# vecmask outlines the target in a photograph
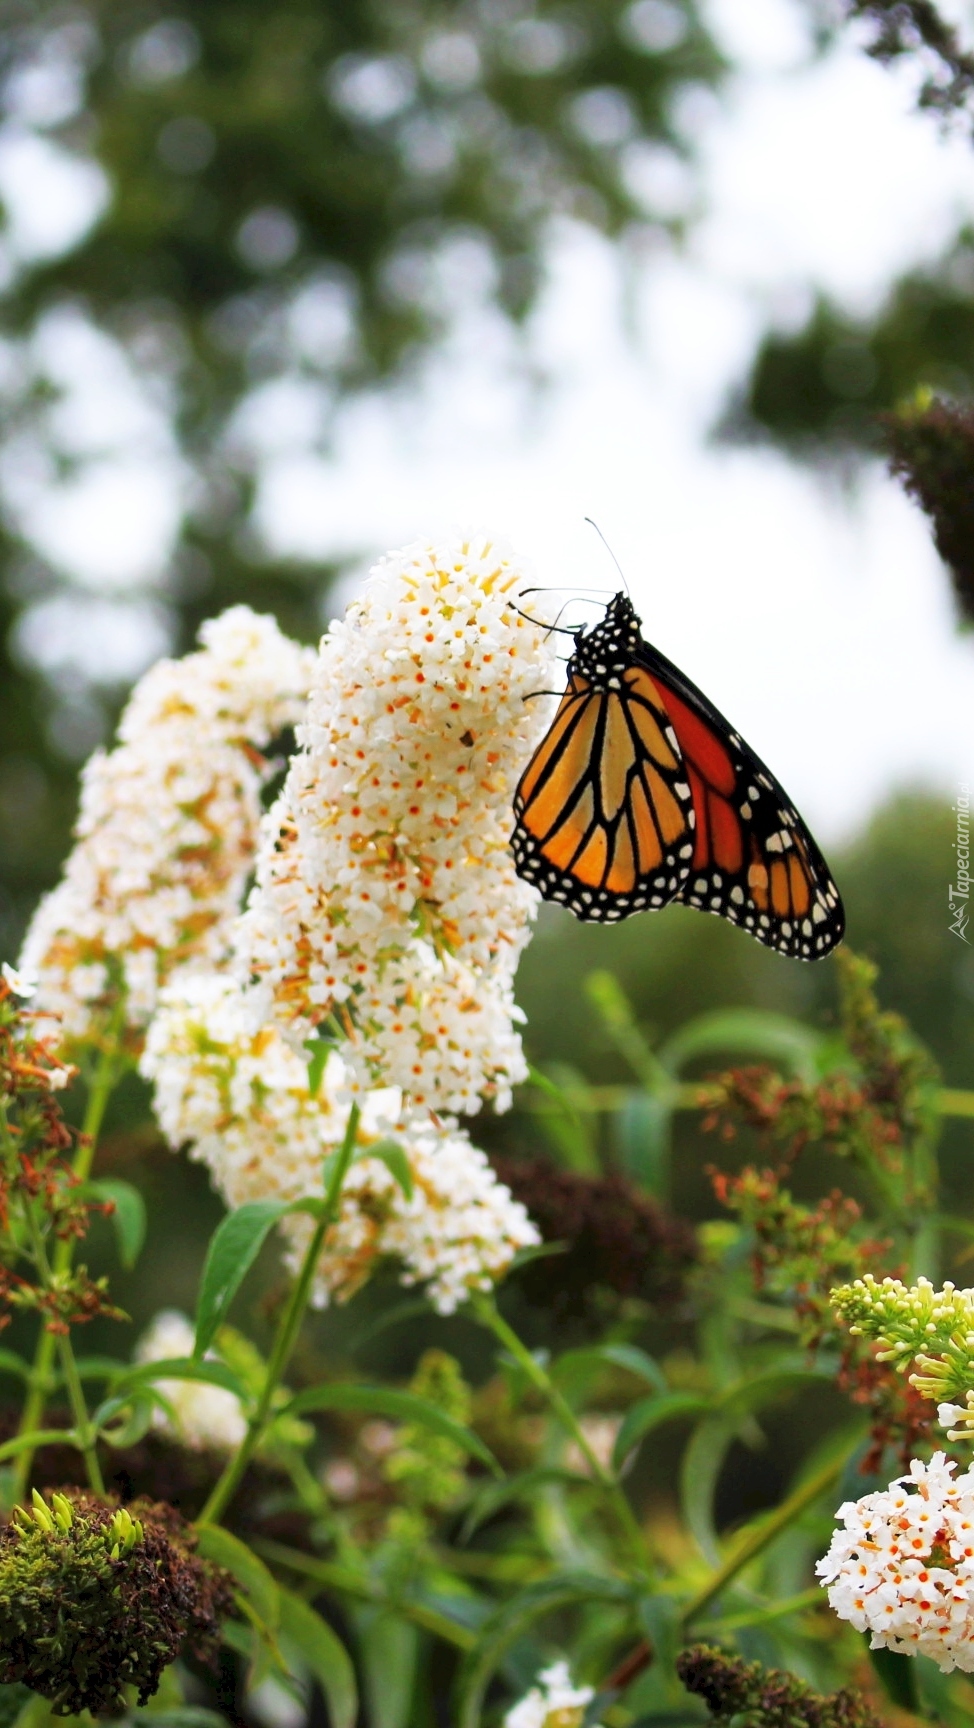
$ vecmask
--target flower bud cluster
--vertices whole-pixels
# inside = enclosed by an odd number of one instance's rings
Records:
[[[546,723],[546,704],[525,701],[551,685],[553,652],[543,628],[516,609],[524,577],[508,553],[487,538],[460,538],[445,544],[418,543],[379,562],[363,593],[322,641],[307,714],[281,797],[265,824],[254,892],[238,938],[238,956],[247,973],[261,980],[259,1019],[280,1024],[298,1045],[331,1016],[349,1038],[345,1056],[366,1085],[397,1085],[416,1107],[472,1114],[488,1096],[504,1109],[526,1070],[514,1023],[513,976],[538,896],[516,876],[510,845],[512,795],[533,743]]]
[[[200,651],[182,659],[159,661],[139,682],[122,717],[117,748],[93,755],[83,773],[76,842],[59,885],[41,901],[28,932],[21,961],[24,974],[38,979],[35,1006],[58,1017],[69,1045],[95,1039],[121,997],[126,1023],[140,1029],[153,1013],[160,985],[176,966],[188,962],[209,967],[222,962],[252,864],[261,812],[260,789],[268,767],[258,752],[298,717],[308,685],[312,654],[284,638],[274,621],[239,605],[202,626]]]
[[[943,1671],[974,1671],[974,1471],[968,1470],[954,1480],[955,1464],[938,1451],[928,1465],[914,1459],[909,1473],[883,1490],[839,1506],[839,1521],[828,1552],[815,1568],[827,1588],[830,1606],[860,1632],[871,1632],[871,1647],[930,1656]]]
[[[832,1292],[833,1306],[854,1335],[872,1339],[879,1345],[878,1358],[903,1369],[914,1360],[919,1371],[909,1377],[921,1395],[939,1403],[965,1397],[974,1380],[974,1291],[946,1282],[939,1291],[928,1279],[921,1277],[913,1287],[889,1277],[878,1282],[870,1273],[861,1278]]]

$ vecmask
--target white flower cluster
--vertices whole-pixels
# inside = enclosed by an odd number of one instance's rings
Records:
[[[974,1391],[967,1390],[964,1406],[949,1402],[941,1402],[938,1406],[938,1424],[947,1431],[947,1437],[952,1441],[974,1442]]]
[[[593,1688],[588,1686],[577,1687],[572,1685],[568,1662],[561,1660],[540,1673],[537,1684],[515,1705],[504,1716],[504,1728],[570,1728],[580,1728],[585,1710],[595,1695]]]
[[[839,1507],[840,1528],[835,1531],[829,1551],[815,1569],[828,1588],[829,1602],[837,1614],[861,1631],[870,1631],[872,1647],[931,1657],[945,1673],[957,1668],[974,1672],[974,1471],[968,1470],[954,1480],[955,1464],[938,1451],[928,1465],[914,1459],[909,1474],[885,1489]]]
[[[189,1143],[190,1155],[206,1163],[218,1189],[231,1207],[266,1196],[291,1200],[322,1194],[322,1161],[343,1141],[349,1110],[341,1060],[332,1053],[313,1097],[306,1064],[273,1026],[254,1028],[246,996],[229,976],[184,975],[167,989],[148,1033],[141,1071],[155,1082],[157,1119],[173,1146]],[[517,1250],[540,1239],[524,1209],[496,1179],[485,1157],[462,1133],[400,1118],[400,1098],[393,1088],[363,1098],[358,1155],[345,1180],[339,1218],[330,1232],[317,1271],[316,1300],[348,1299],[386,1257],[402,1262],[404,1284],[427,1282],[430,1299],[441,1313],[450,1313],[476,1288],[486,1289],[506,1270]],[[368,1147],[393,1134],[404,1150],[412,1181],[410,1196],[381,1158],[368,1156]],[[298,1262],[313,1225],[306,1215],[296,1214],[283,1222],[291,1264]]]
[[[460,538],[449,544],[418,543],[379,562],[359,599],[322,641],[307,716],[281,797],[266,823],[249,911],[241,923],[237,958],[259,985],[260,1020],[279,1023],[298,1046],[328,1016],[335,1016],[350,1040],[345,1055],[365,1085],[396,1085],[415,1107],[471,1113],[489,1096],[503,1109],[526,1070],[514,1023],[513,976],[538,895],[517,877],[509,848],[512,791],[547,717],[546,703],[525,701],[552,683],[553,650],[541,624],[525,620],[515,608],[525,578],[508,553],[488,539]]]
[[[137,685],[121,721],[117,748],[95,753],[84,770],[76,841],[61,882],[39,905],[26,938],[21,964],[25,974],[38,979],[34,1007],[59,1016],[64,1036],[75,1042],[97,1036],[103,1013],[123,990],[127,1022],[139,1028],[152,1016],[161,982],[181,963],[213,967],[223,962],[254,855],[261,812],[259,791],[267,768],[259,753],[280,730],[300,717],[314,655],[285,638],[273,620],[238,605],[201,628],[201,650],[182,659],[159,661]]]
[[[239,1400],[228,1390],[196,1381],[162,1380],[157,1383],[158,1389],[172,1407],[176,1422],[159,1406],[154,1406],[152,1422],[154,1427],[196,1450],[209,1449],[232,1452],[241,1444],[246,1433],[247,1423]],[[164,1361],[190,1356],[193,1352],[194,1330],[186,1316],[176,1310],[164,1310],[157,1314],[137,1346],[135,1360],[140,1364]]]

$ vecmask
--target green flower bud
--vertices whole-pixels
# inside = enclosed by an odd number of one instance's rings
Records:
[[[939,1403],[966,1399],[967,1390],[974,1385],[974,1290],[958,1288],[948,1280],[940,1290],[922,1276],[912,1288],[891,1277],[878,1281],[869,1273],[854,1282],[831,1291],[831,1303],[853,1335],[867,1337],[878,1345],[877,1357],[904,1371],[912,1361],[917,1369],[909,1378],[922,1396]]]
[[[44,1498],[34,1490],[31,1513],[16,1507],[10,1524],[0,1532],[0,1684],[23,1683],[51,1702],[54,1714],[118,1714],[125,1705],[124,1687],[134,1687],[141,1706],[156,1692],[163,1670],[184,1650],[205,1659],[215,1651],[222,1619],[232,1610],[233,1598],[229,1576],[194,1553],[195,1535],[171,1507],[142,1501],[131,1510],[72,1489]]]

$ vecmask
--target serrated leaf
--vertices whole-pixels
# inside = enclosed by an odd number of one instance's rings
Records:
[[[272,1633],[276,1631],[280,1622],[281,1592],[270,1571],[245,1543],[220,1526],[203,1524],[197,1526],[199,1552],[203,1558],[211,1560],[228,1571],[242,1588],[263,1627]]]
[[[234,1297],[272,1228],[290,1210],[287,1202],[265,1199],[244,1204],[223,1219],[211,1238],[201,1279],[197,1305],[194,1353],[198,1358],[204,1355],[226,1317]]]
[[[920,1714],[920,1704],[917,1686],[915,1658],[886,1648],[875,1649],[866,1644],[869,1660],[885,1692],[894,1705],[915,1715]]]
[[[496,1475],[503,1475],[499,1462],[479,1436],[447,1415],[437,1406],[413,1394],[380,1387],[333,1384],[310,1388],[295,1395],[280,1414],[298,1416],[325,1409],[353,1409],[390,1417],[396,1420],[421,1424],[449,1439],[460,1449],[476,1457]]]
[[[598,1174],[600,1168],[590,1125],[577,1108],[573,1097],[588,1090],[583,1078],[566,1064],[553,1064],[551,1076],[532,1066],[529,1070],[530,1082],[556,1106],[555,1111],[538,1116],[539,1125],[562,1162],[570,1168],[584,1174]]]
[[[281,1636],[295,1649],[321,1687],[327,1701],[332,1728],[354,1728],[358,1710],[358,1699],[354,1668],[343,1643],[318,1613],[298,1596],[279,1586],[279,1628]]]
[[[552,1374],[558,1385],[574,1385],[580,1379],[605,1366],[620,1368],[644,1381],[663,1395],[668,1391],[665,1376],[657,1363],[644,1351],[636,1346],[623,1343],[610,1343],[564,1352],[553,1365]]]
[[[774,1398],[788,1393],[804,1385],[823,1381],[834,1382],[837,1365],[823,1356],[811,1368],[800,1358],[793,1356],[794,1367],[787,1361],[774,1368],[763,1371],[730,1387],[711,1402],[712,1411],[720,1410],[729,1414],[742,1415],[754,1410]]]
[[[553,1483],[569,1486],[592,1486],[591,1479],[554,1466],[545,1466],[523,1472],[506,1480],[487,1483],[480,1488],[469,1505],[458,1539],[462,1543],[467,1541],[484,1522],[506,1506],[531,1495],[536,1488]]]
[[[75,1364],[79,1377],[83,1380],[108,1380],[113,1381],[130,1370],[131,1364],[116,1358],[100,1356],[78,1357]],[[58,1384],[63,1384],[63,1377],[58,1376]]]
[[[657,1200],[664,1200],[668,1197],[670,1182],[670,1147],[673,1109],[671,1101],[660,1093],[633,1089],[627,1095],[613,1116],[612,1131],[620,1162],[628,1175]]]
[[[30,1365],[16,1353],[7,1349],[0,1349],[0,1372],[9,1373],[25,1381],[29,1379],[31,1371]]]
[[[648,1434],[668,1421],[701,1414],[713,1408],[710,1400],[700,1394],[672,1392],[642,1399],[628,1410],[619,1431],[613,1453],[613,1465],[618,1471],[634,1446]]]
[[[83,1193],[100,1200],[111,1202],[115,1207],[110,1220],[115,1232],[121,1266],[128,1270],[134,1267],[144,1243],[147,1226],[146,1206],[141,1193],[130,1182],[114,1178],[100,1178],[84,1184]]]
[[[526,1587],[494,1613],[484,1625],[475,1646],[464,1658],[458,1675],[456,1716],[459,1728],[478,1728],[485,1693],[492,1677],[510,1646],[537,1620],[548,1614],[577,1603],[596,1601],[621,1603],[631,1599],[632,1587],[619,1581],[587,1573],[560,1574]]]
[[[199,1706],[169,1707],[155,1711],[148,1708],[132,1710],[126,1718],[130,1724],[140,1724],[147,1728],[226,1728],[226,1718],[219,1713]]]
[[[431,1313],[430,1304],[424,1296],[415,1296],[394,1304],[389,1308],[366,1321],[350,1340],[347,1347],[350,1353],[354,1354],[366,1343],[370,1341],[387,1329],[420,1316],[429,1317]]]
[[[410,1719],[419,1650],[418,1628],[400,1616],[370,1607],[357,1610],[353,1616],[356,1626],[359,1657],[362,1668],[370,1728],[405,1728]]]
[[[710,1417],[697,1427],[684,1452],[681,1468],[681,1507],[685,1523],[707,1563],[716,1568],[721,1562],[720,1547],[713,1521],[716,1486],[726,1454],[737,1432],[738,1423],[726,1416]]]
[[[194,1381],[217,1386],[230,1392],[245,1404],[248,1400],[247,1388],[235,1373],[222,1361],[207,1359],[201,1360],[194,1356],[159,1360],[137,1365],[129,1369],[114,1382],[112,1390],[115,1395],[143,1384],[166,1380]]]
[[[706,1058],[741,1056],[757,1057],[783,1064],[800,1079],[812,1085],[818,1077],[817,1058],[821,1038],[799,1022],[783,1015],[751,1008],[736,1008],[711,1012],[695,1017],[669,1038],[659,1052],[659,1059],[671,1074],[677,1074],[691,1061]]]
[[[16,1436],[0,1446],[0,1462],[13,1457],[24,1450],[38,1448],[45,1445],[65,1444],[82,1451],[76,1430],[70,1429],[43,1429]]]
[[[0,1685],[0,1728],[12,1728],[25,1704],[36,1696],[27,1686],[17,1682]]]
[[[118,1450],[137,1444],[149,1430],[157,1406],[164,1405],[168,1413],[172,1414],[169,1401],[159,1397],[154,1388],[148,1387],[142,1392],[137,1391],[125,1399],[112,1399],[107,1401],[108,1415],[98,1420],[97,1415],[93,1420],[101,1438]],[[127,1408],[129,1414],[116,1428],[110,1428],[105,1425],[113,1415]]]
[[[653,1649],[654,1661],[665,1671],[671,1671],[681,1642],[681,1604],[674,1597],[662,1593],[644,1597],[638,1603],[637,1618]]]
[[[407,1200],[411,1200],[414,1189],[412,1173],[405,1150],[399,1142],[388,1137],[363,1148],[358,1156],[364,1159],[378,1159],[383,1162],[399,1186]]]

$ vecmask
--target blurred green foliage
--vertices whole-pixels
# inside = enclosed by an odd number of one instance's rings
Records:
[[[240,409],[282,380],[306,393],[318,448],[326,447],[336,410],[349,394],[404,375],[467,305],[485,302],[520,320],[536,298],[552,217],[570,213],[615,236],[656,218],[633,182],[635,155],[647,143],[689,154],[677,117],[680,95],[720,81],[724,66],[694,0],[573,0],[572,4],[375,0],[214,0],[203,7],[174,0],[0,0],[0,84],[12,132],[98,170],[107,189],[102,212],[81,237],[54,254],[14,256],[0,300],[4,364],[1,448],[48,466],[52,485],[75,479],[93,453],[78,449],[63,424],[63,386],[48,374],[36,340],[50,314],[71,307],[130,364],[165,426],[186,478],[185,512],[171,560],[148,598],[176,652],[189,647],[200,619],[239,599],[273,613],[293,636],[316,639],[333,570],[280,559],[259,542],[250,523],[258,460],[240,433]],[[0,948],[15,951],[30,907],[66,850],[75,764],[109,733],[122,695],[109,670],[59,675],[51,688],[18,631],[26,613],[68,593],[85,631],[84,597],[20,539],[10,511],[0,552]]]
[[[947,253],[933,265],[911,272],[894,284],[873,318],[856,317],[821,295],[801,328],[793,332],[769,332],[761,341],[746,383],[724,414],[719,433],[730,440],[771,439],[805,458],[820,459],[882,447],[878,413],[889,411],[922,387],[966,398],[974,388],[974,235],[966,229]]]

